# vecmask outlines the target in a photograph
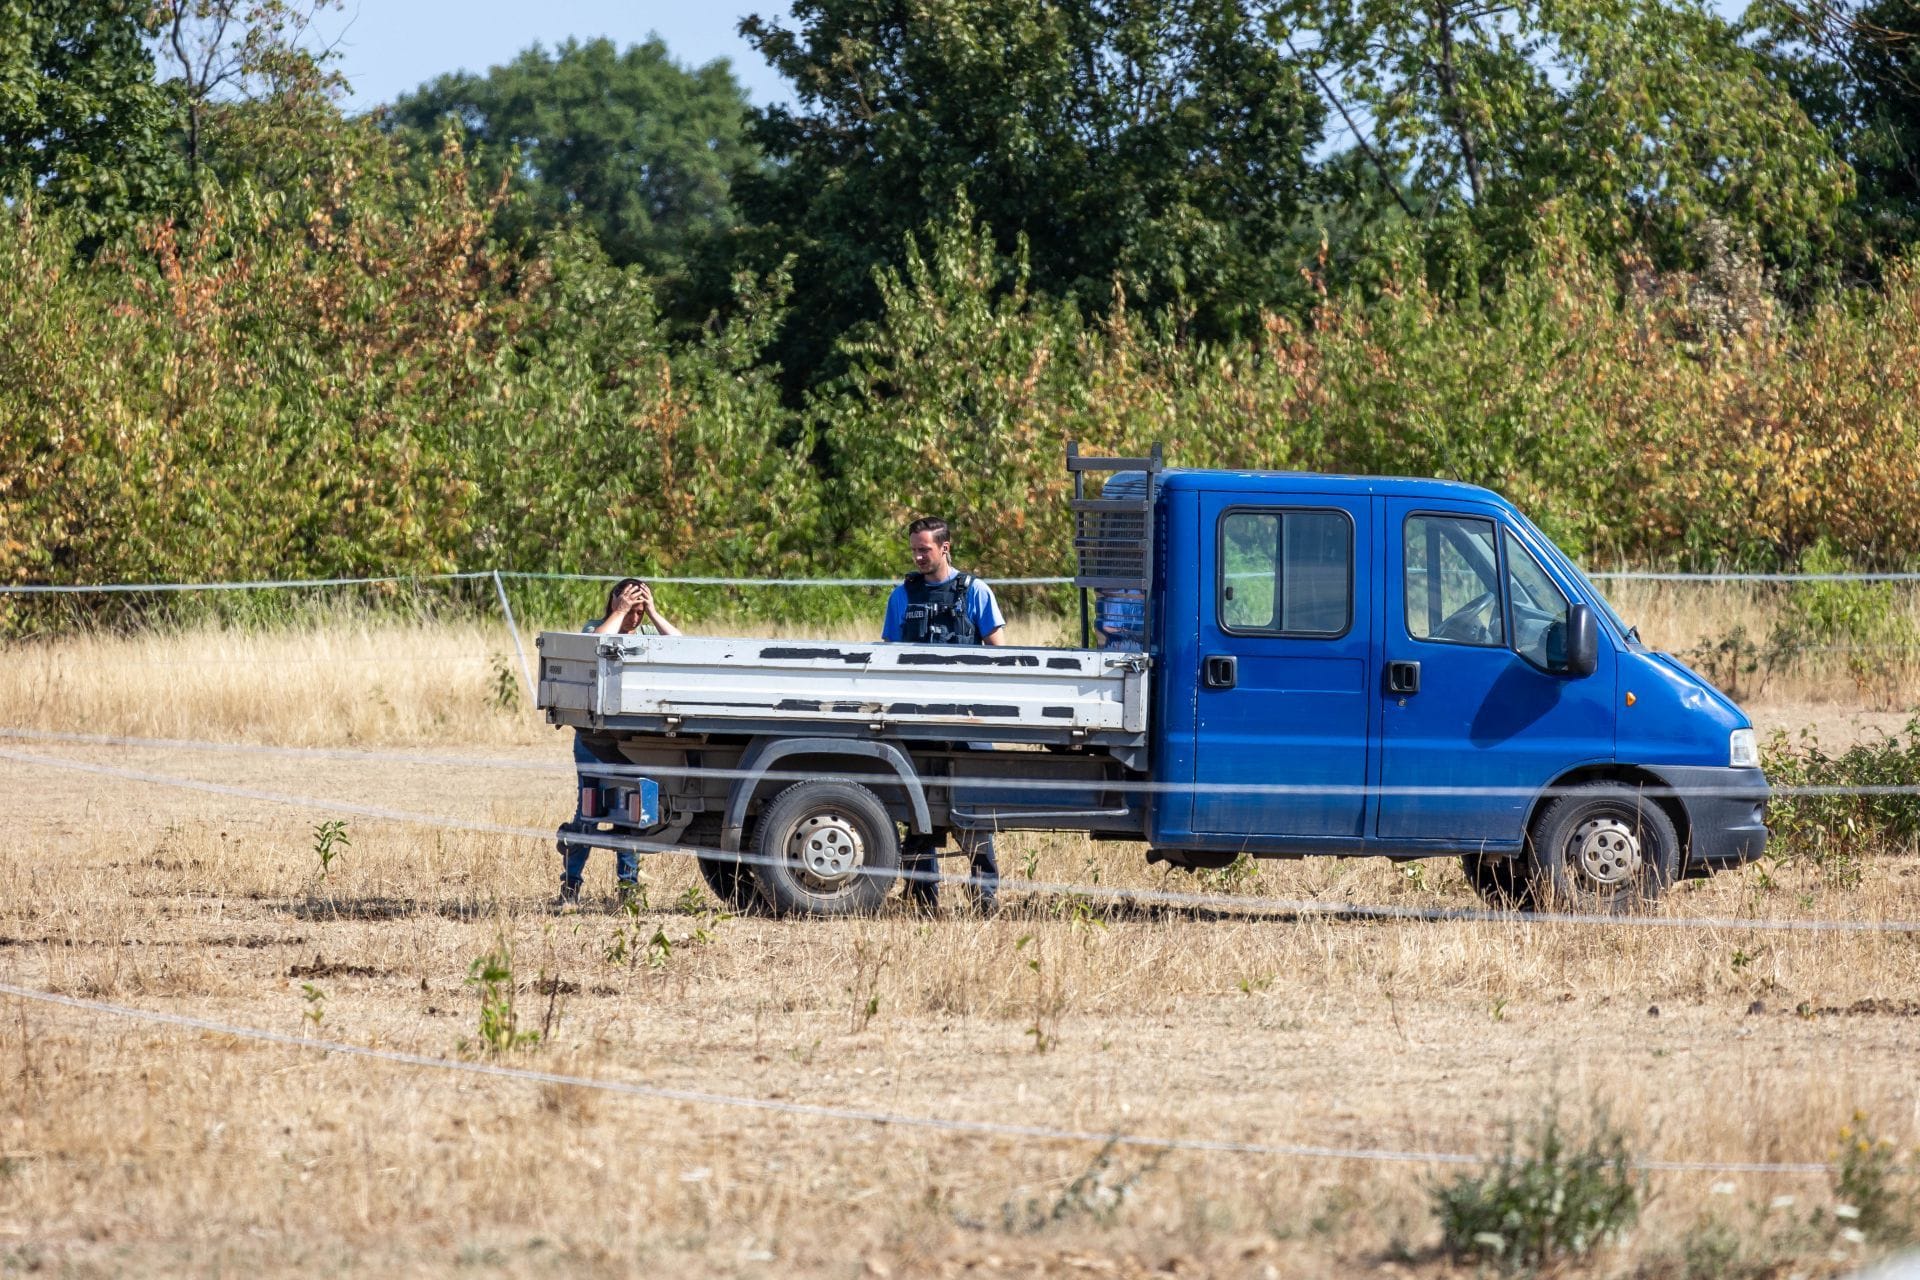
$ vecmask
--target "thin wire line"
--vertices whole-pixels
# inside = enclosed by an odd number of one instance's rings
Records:
[[[1463,923],[1564,924],[1663,929],[1712,928],[1758,932],[1884,934],[1920,934],[1920,921],[1866,921],[1612,915],[1389,906],[1176,891],[1006,878],[996,883],[1006,891],[1110,900],[1129,905],[1145,904],[1249,913],[1266,912],[1347,920],[1390,920]],[[0,760],[311,809],[469,832],[548,841],[559,838],[554,830],[506,824],[481,822],[345,801],[328,800],[0,750]],[[749,852],[723,852],[598,832],[566,837],[569,842],[597,847],[691,856],[749,866],[772,864],[777,860]],[[969,875],[860,867],[852,873],[877,878],[978,887],[985,882]]]
[[[0,993],[19,999],[305,1050],[519,1082],[570,1086],[644,1098],[952,1133],[1023,1138],[1037,1141],[1104,1144],[1161,1150],[1392,1163],[1478,1166],[1493,1162],[1489,1156],[1456,1152],[1416,1152],[1393,1149],[1168,1137],[934,1116],[781,1100],[542,1071],[322,1040],[191,1016],[66,996],[0,981]],[[1829,1174],[1834,1166],[1810,1162],[1740,1162],[1635,1160],[1631,1167],[1640,1171],[1738,1173],[1799,1176]]]
[[[1239,783],[1163,782],[1134,778],[1026,778],[981,774],[923,777],[923,788],[952,791],[975,787],[1034,793],[1083,792],[1093,788],[1135,795],[1212,795],[1335,798],[1486,796],[1500,798],[1549,798],[1582,792],[1582,786],[1417,786],[1323,783]],[[560,765],[495,758],[351,748],[306,747],[78,733],[0,726],[0,737],[47,743],[235,753],[525,771],[561,772]],[[723,766],[595,763],[587,771],[600,776],[698,778],[795,782],[822,776],[816,771],[757,770]],[[1920,796],[1920,783],[1881,784],[1797,784],[1770,787],[1765,799],[1861,796]],[[1634,788],[1641,795],[1660,798],[1698,796],[1762,799],[1745,785],[1645,785]],[[873,781],[878,774],[847,774],[846,781]]]
[[[305,588],[410,582],[469,580],[499,576],[526,580],[614,582],[622,575],[500,570],[490,569],[458,572],[357,577],[238,581],[68,584],[0,584],[0,594],[63,594],[216,591]],[[1868,582],[1920,582],[1920,572],[1762,573],[1758,572],[1668,572],[1623,570],[1590,572],[1587,576],[1595,580],[1723,583]],[[652,576],[649,581],[668,584],[749,587],[891,587],[899,584],[899,578],[675,576]],[[1071,576],[984,577],[993,586],[1064,586],[1076,581]]]
[[[0,594],[29,595],[121,593],[126,592],[174,592],[279,589],[381,584],[423,581],[473,580],[489,577],[493,570],[468,572],[335,578],[239,581],[81,584],[65,585],[30,584],[0,584]]]

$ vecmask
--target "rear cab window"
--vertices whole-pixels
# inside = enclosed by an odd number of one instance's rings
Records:
[[[1352,615],[1354,529],[1350,515],[1339,508],[1232,508],[1221,515],[1217,530],[1216,615],[1220,629],[1227,633],[1333,639],[1348,633]]]

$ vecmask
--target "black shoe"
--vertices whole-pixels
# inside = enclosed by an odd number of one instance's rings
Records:
[[[563,879],[559,895],[554,904],[556,908],[578,907],[579,902],[581,886],[581,881]]]

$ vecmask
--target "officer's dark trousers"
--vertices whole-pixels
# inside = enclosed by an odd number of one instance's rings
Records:
[[[930,907],[937,903],[939,889],[937,855],[942,843],[941,836],[934,834],[910,834],[902,846],[902,864],[909,900]],[[992,907],[997,894],[999,875],[994,839],[990,832],[961,834],[962,847],[970,850],[971,894],[983,909]]]

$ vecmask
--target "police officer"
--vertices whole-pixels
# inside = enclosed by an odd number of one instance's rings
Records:
[[[908,528],[909,550],[917,570],[891,592],[883,625],[882,640],[901,643],[1005,645],[1005,620],[990,587],[978,578],[953,568],[951,533],[947,522],[935,516],[916,519]],[[929,908],[937,903],[937,853],[943,838],[938,834],[910,834],[901,852],[909,899]],[[962,844],[968,849],[977,902],[984,913],[993,910],[999,879],[994,843],[991,833],[962,833]]]

